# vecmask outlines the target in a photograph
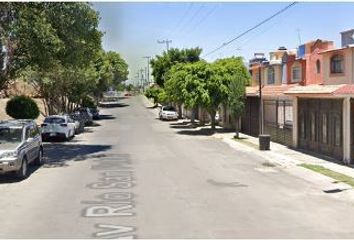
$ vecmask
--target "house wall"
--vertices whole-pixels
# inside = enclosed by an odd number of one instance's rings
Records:
[[[282,66],[279,64],[275,65],[271,65],[264,68],[262,76],[264,80],[262,83],[264,85],[281,85],[282,83]],[[269,67],[273,67],[274,69],[274,84],[269,84],[268,81],[268,75]],[[258,85],[258,84],[259,83],[255,84]]]
[[[354,83],[353,76],[354,65],[353,58],[353,49],[351,48],[348,48],[344,49],[340,49],[335,51],[327,52],[323,53],[323,80],[324,84],[332,85],[335,84],[352,84]],[[336,55],[337,54],[342,54],[344,57],[344,73],[332,74],[330,71],[330,60],[332,56]]]
[[[295,83],[305,84],[304,83],[306,78],[306,60],[302,59],[291,59],[287,64],[287,74],[288,84]],[[293,78],[293,74],[292,74],[294,65],[295,66],[300,66],[301,68],[301,78],[299,81],[295,81]]]
[[[320,50],[320,49],[316,48],[312,53],[307,56],[306,61],[307,62],[306,73],[305,85],[314,84],[322,84],[323,82],[323,75],[324,67],[323,56],[319,54]],[[317,60],[319,60],[320,64],[320,71],[318,74],[317,69]]]

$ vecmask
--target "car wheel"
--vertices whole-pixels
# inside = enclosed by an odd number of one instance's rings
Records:
[[[38,153],[38,157],[36,158],[34,163],[35,163],[36,166],[41,166],[43,163],[43,149],[41,148]]]
[[[21,167],[16,173],[16,177],[20,179],[24,179],[28,177],[28,163],[26,158],[23,158],[23,159],[21,163]]]

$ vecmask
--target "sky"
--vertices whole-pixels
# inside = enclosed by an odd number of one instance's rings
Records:
[[[268,56],[269,52],[277,49],[281,46],[291,49],[297,48],[299,44],[318,39],[330,40],[334,41],[336,47],[340,47],[340,32],[354,28],[354,3],[314,2],[300,2],[286,11],[265,24],[216,52],[207,56],[203,56],[228,41],[254,26],[291,3],[289,2],[204,2],[133,2],[129,3],[123,2],[97,2],[92,5],[99,13],[101,18],[99,28],[105,33],[103,39],[103,48],[107,51],[118,51],[127,62],[129,66],[129,82],[136,82],[138,70],[147,68],[147,60],[144,56],[154,57],[162,53],[166,48],[166,44],[158,44],[158,40],[172,40],[169,47],[183,48],[199,47],[203,49],[202,57],[210,62],[216,59],[233,56],[242,56],[247,62],[255,52],[263,52]]]

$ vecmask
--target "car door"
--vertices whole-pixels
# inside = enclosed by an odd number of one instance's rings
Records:
[[[38,127],[34,125],[31,129],[31,136],[33,140],[33,159],[35,159],[39,156],[39,152],[41,147],[41,137],[40,132]]]
[[[30,162],[34,159],[35,150],[35,145],[32,133],[32,128],[31,126],[27,126],[25,130],[25,154],[27,158],[27,161]]]
[[[69,130],[69,133],[72,135],[74,135],[75,131],[75,122],[72,118],[68,117],[67,118],[67,122]]]

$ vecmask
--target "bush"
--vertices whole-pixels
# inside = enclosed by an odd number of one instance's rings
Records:
[[[13,118],[18,119],[36,119],[39,115],[40,114],[39,109],[36,103],[32,98],[26,96],[20,95],[22,96],[16,96],[12,98],[7,102],[6,109],[6,113]]]
[[[92,98],[87,96],[88,97],[84,97],[82,100],[81,106],[84,107],[94,108],[96,107],[96,103],[95,102]]]

